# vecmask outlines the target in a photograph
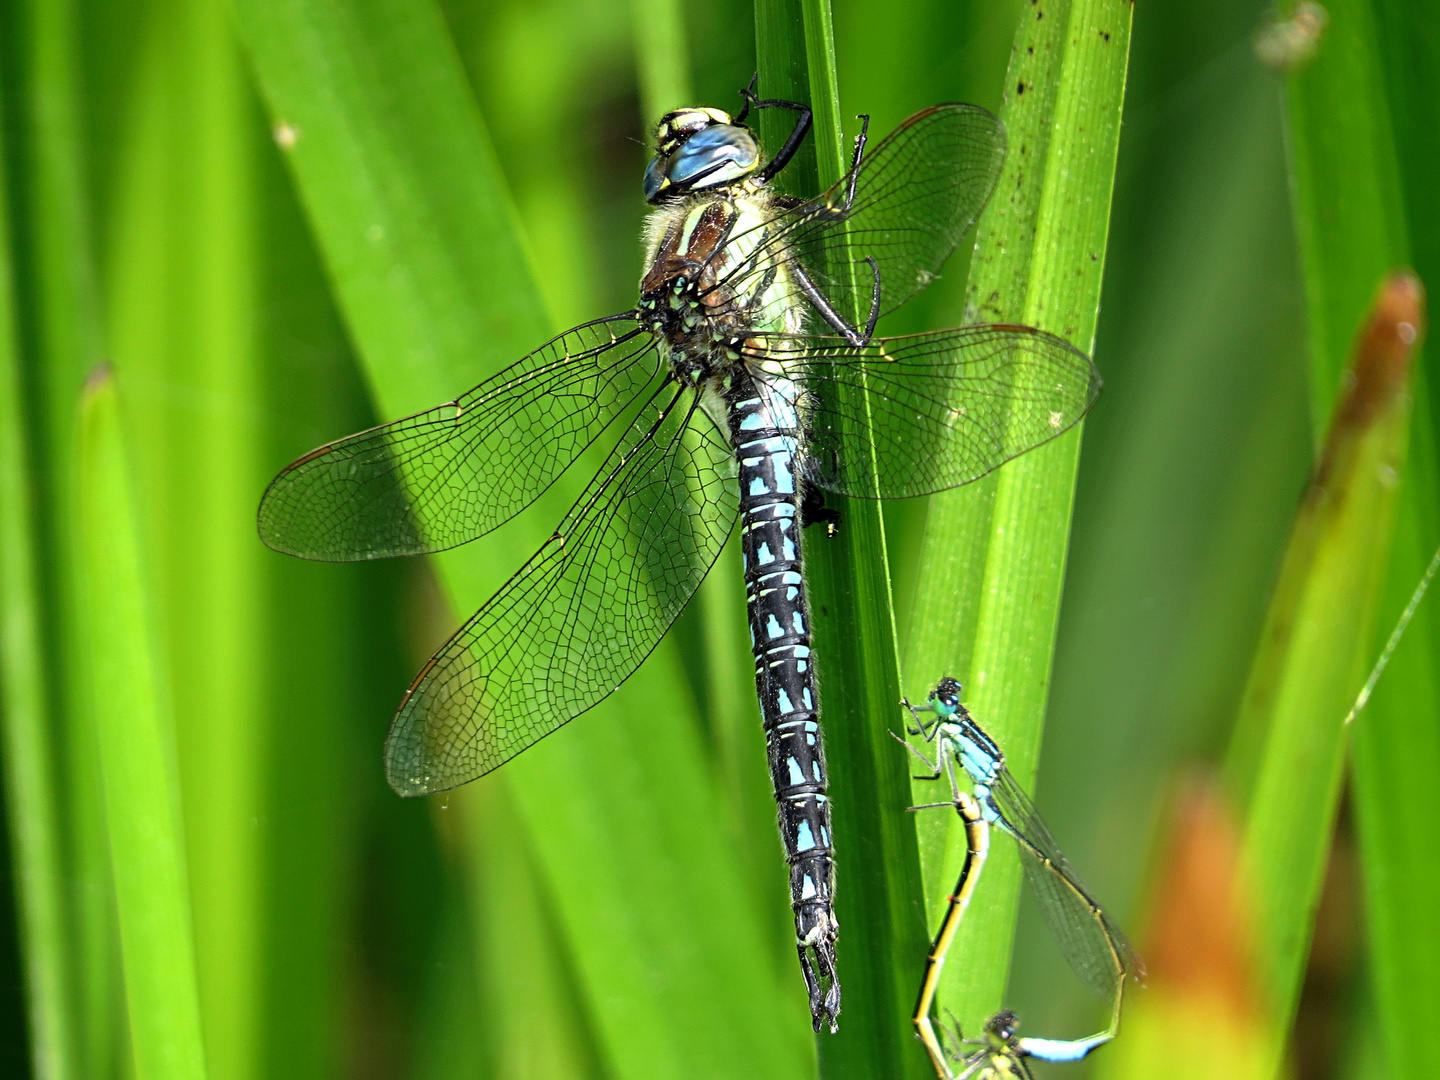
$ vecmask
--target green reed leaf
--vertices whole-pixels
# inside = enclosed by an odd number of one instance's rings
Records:
[[[1086,352],[1093,348],[1124,92],[1132,9],[1120,0],[1076,1],[1025,6],[1013,47],[1001,117],[1007,123],[1009,150],[996,194],[981,219],[971,273],[967,321],[1016,321],[1058,333]],[[1025,786],[1033,780],[1043,724],[1064,570],[1080,435],[1077,429],[1006,465],[990,478],[932,499],[921,560],[905,667],[905,692],[920,700],[943,674],[962,679],[972,711],[1005,749],[1010,768]],[[1000,843],[991,854],[983,884],[953,947],[966,963],[948,965],[938,1000],[972,1033],[999,1004],[1008,969],[1019,882],[1019,863],[1011,845]],[[951,815],[934,815],[918,824],[932,925],[944,909],[938,901],[954,880],[964,854],[964,836]],[[915,802],[937,802],[934,785],[915,785]]]
[[[202,1080],[206,1076],[173,727],[152,629],[155,597],[147,586],[131,472],[113,376],[102,367],[87,388],[81,407],[79,456],[80,498],[81,595],[88,615],[85,628],[87,679],[98,740],[134,1070],[138,1080]]]

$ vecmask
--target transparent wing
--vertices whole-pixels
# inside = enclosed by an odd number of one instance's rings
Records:
[[[1002,768],[991,788],[993,805],[1001,817],[1002,824],[1017,840],[1022,851],[1024,868],[1052,933],[1068,963],[1087,985],[1109,1002],[1114,1000],[1124,978],[1143,979],[1144,968],[1127,939],[1075,875],[1032,803],[1008,771]]]
[[[1003,166],[1006,142],[1003,124],[988,111],[973,105],[943,104],[916,113],[867,152],[859,166],[822,195],[786,211],[747,234],[733,236],[727,250],[746,253],[716,286],[747,294],[746,285],[763,277],[781,252],[799,262],[826,300],[846,319],[865,319],[871,307],[874,275],[866,259],[873,259],[880,275],[881,315],[896,309],[933,280],[988,201]],[[795,302],[801,295],[794,281],[788,290],[776,290],[774,302]],[[855,195],[849,207],[845,206],[853,180]]]
[[[281,552],[322,561],[357,561],[438,551],[463,544],[496,528],[535,500],[591,442],[653,383],[661,364],[652,339],[628,314],[573,328],[450,403],[324,445],[287,466],[271,483],[261,502],[257,522],[263,542]]]
[[[400,704],[386,741],[386,767],[390,784],[402,795],[427,794],[463,784],[495,768],[599,702],[619,686],[655,647],[711,566],[733,526],[738,502],[732,453],[708,419],[702,420],[693,394],[667,385],[656,393],[552,537],[428,662]]]
[[[850,496],[896,498],[928,494],[972,482],[1007,461],[1061,434],[1083,417],[1098,396],[1102,380],[1090,359],[1059,337],[1026,327],[995,323],[874,341],[860,349],[835,338],[792,339],[796,357],[784,357],[786,370],[797,375],[804,398],[798,405],[806,420],[806,478],[822,487]],[[859,434],[868,430],[874,447],[879,491],[872,488]]]

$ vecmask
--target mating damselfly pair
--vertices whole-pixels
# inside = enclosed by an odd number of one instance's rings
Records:
[[[1126,981],[1143,979],[1143,966],[1121,931],[1072,871],[1033,804],[1008,769],[1003,752],[960,702],[961,684],[949,677],[942,679],[919,709],[903,701],[916,725],[908,730],[936,746],[934,761],[897,735],[897,739],[931,771],[915,779],[949,781],[951,800],[910,808],[916,810],[954,807],[966,833],[966,849],[961,869],[930,951],[912,1020],[941,1080],[1002,1080],[1007,1077],[1030,1078],[1027,1058],[1056,1062],[1078,1061],[1117,1035]],[[966,1053],[946,1046],[937,1033],[931,1016],[944,964],[987,861],[991,825],[1012,837],[1020,850],[1025,873],[1051,931],[1068,963],[1086,984],[1110,1004],[1109,1024],[1103,1032],[1083,1039],[1060,1040],[1018,1036],[1016,1015],[1004,1009],[986,1021],[982,1038],[961,1042],[978,1048]],[[968,780],[970,791],[962,789],[957,764]],[[922,720],[921,712],[932,713],[933,720]]]
[[[661,118],[643,189],[651,206],[640,300],[632,310],[576,327],[451,402],[320,447],[291,464],[270,484],[259,510],[259,533],[276,550],[316,560],[355,561],[442,551],[488,533],[534,502],[589,446],[606,437],[609,455],[547,541],[426,664],[401,700],[385,744],[387,779],[401,795],[424,795],[461,785],[494,769],[612,693],[659,643],[739,523],[759,702],[789,873],[798,949],[815,1027],[834,1026],[840,1007],[834,907],[834,849],[802,557],[801,526],[819,516],[818,492],[885,498],[918,496],[965,484],[1072,427],[1093,403],[1101,383],[1089,358],[1058,337],[1016,324],[979,325],[902,337],[875,337],[876,323],[931,282],[991,196],[1006,152],[1003,126],[988,111],[969,105],[938,105],[919,112],[870,149],[864,117],[849,172],[825,193],[805,201],[779,195],[770,184],[808,135],[812,114],[803,104],[757,98],[753,82],[736,117],[712,108],[683,108]],[[796,115],[789,137],[768,163],[745,121],[752,109],[782,109]]]

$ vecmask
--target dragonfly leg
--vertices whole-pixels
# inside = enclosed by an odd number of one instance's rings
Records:
[[[870,117],[862,113],[858,118],[862,120],[862,130],[856,137],[847,187],[845,204],[835,210],[842,214],[847,214],[852,207],[859,175],[859,167],[862,163],[864,150],[868,136],[868,125]]]
[[[789,264],[789,271],[801,293],[826,323],[838,333],[850,346],[862,347],[868,343],[869,336],[863,337],[842,318],[820,291],[808,274],[798,262],[792,260]]]
[[[757,72],[749,86],[740,92],[746,104],[739,115],[735,118],[737,123],[742,122],[748,115],[751,108],[783,108],[796,112],[798,116],[794,127],[781,148],[766,166],[755,175],[762,181],[769,181],[791,161],[812,125],[812,111],[804,104],[781,99],[759,99],[754,88],[758,80]]]
[[[873,276],[872,303],[863,340],[863,344],[868,344],[873,337],[876,324],[879,316],[881,299],[881,284],[880,271],[875,259],[871,256],[866,256],[865,260],[871,267]]]
[[[755,90],[758,83],[758,70],[752,74],[752,78],[747,86],[738,92],[745,103],[741,110],[733,119],[736,124],[744,123],[749,113],[752,100],[757,97]]]

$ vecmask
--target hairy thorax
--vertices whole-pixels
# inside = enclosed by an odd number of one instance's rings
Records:
[[[696,194],[654,209],[646,224],[647,270],[641,282],[640,313],[679,381],[692,386],[714,385],[746,357],[753,368],[776,370],[778,364],[754,362],[763,357],[778,361],[783,335],[799,333],[804,316],[794,301],[794,291],[783,250],[765,243],[775,211],[774,197],[762,184],[740,183],[722,192]]]

